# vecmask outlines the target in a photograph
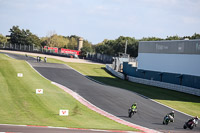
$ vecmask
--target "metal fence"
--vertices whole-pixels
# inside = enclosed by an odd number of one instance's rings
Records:
[[[76,58],[77,58],[79,57],[75,54],[59,53],[59,52],[57,53],[53,51],[55,50],[50,50],[42,48],[44,47],[40,47],[33,45],[28,45],[14,44],[7,43],[3,44],[0,44],[0,49],[12,50],[21,51],[28,52],[41,53],[46,54],[59,56],[68,57],[73,58],[71,57]]]

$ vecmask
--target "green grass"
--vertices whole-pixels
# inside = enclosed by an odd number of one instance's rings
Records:
[[[86,64],[80,63],[72,63],[68,62],[67,64],[78,71],[92,78],[108,85],[114,86],[122,88],[133,91],[148,97],[161,103],[171,107],[178,110],[194,116],[200,116],[200,97],[175,91],[165,89],[156,87],[139,84],[126,81],[115,77],[108,73],[105,69],[105,65]]]
[[[77,128],[99,129],[120,130],[136,130],[132,128],[121,124],[120,124],[101,115],[89,109],[80,103],[71,96],[42,77],[37,73],[24,61],[12,59],[0,53],[0,124],[10,124],[29,125],[52,126],[64,127]],[[69,116],[59,116],[59,109],[69,109]],[[40,95],[34,93],[36,89],[44,89],[44,94]],[[17,73],[23,73],[24,76],[20,78],[17,77]]]

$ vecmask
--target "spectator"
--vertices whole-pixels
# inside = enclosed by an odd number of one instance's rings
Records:
[[[44,61],[46,64],[47,60],[47,57],[44,57]]]
[[[41,61],[41,57],[39,57],[39,63]]]

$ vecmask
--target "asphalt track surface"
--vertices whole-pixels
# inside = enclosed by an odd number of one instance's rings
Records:
[[[168,132],[172,133],[173,132],[177,133],[186,132],[200,132],[200,126],[198,125],[192,130],[186,129],[188,130],[183,130],[183,125],[190,117],[184,114],[175,111],[175,122],[168,125],[167,126],[162,124],[163,117],[173,109],[169,108],[152,101],[148,98],[139,95],[133,92],[119,88],[109,86],[100,84],[93,81],[84,76],[67,66],[62,64],[43,63],[43,62],[38,63],[35,59],[26,57],[21,55],[7,54],[10,56],[17,59],[27,60],[37,71],[45,77],[50,80],[58,83],[69,88],[74,91],[93,104],[109,113],[110,113],[120,118],[135,124],[163,132]],[[128,118],[127,115],[128,109],[133,102],[138,102],[138,111],[132,118]]]
[[[27,133],[105,133],[105,131],[96,130],[96,131],[85,130],[77,129],[72,129],[58,128],[54,128],[40,127],[26,126],[22,126],[0,125],[0,133]],[[108,131],[108,133],[110,132],[111,133],[118,133],[120,132]]]

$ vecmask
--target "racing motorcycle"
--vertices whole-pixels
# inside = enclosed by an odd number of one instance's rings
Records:
[[[185,123],[183,127],[184,129],[188,128],[192,130],[194,127],[195,126],[197,125],[197,121],[194,119],[192,120],[190,120],[186,122]]]
[[[170,123],[168,122],[173,122],[173,118],[174,119],[171,115],[166,115],[163,120],[163,125],[168,125]]]
[[[128,111],[128,117],[131,118],[134,114],[135,113],[137,112],[136,108],[135,110],[132,110],[131,107]]]

